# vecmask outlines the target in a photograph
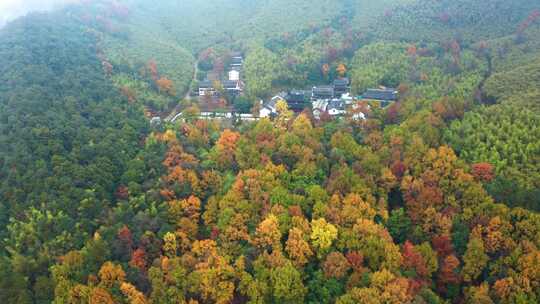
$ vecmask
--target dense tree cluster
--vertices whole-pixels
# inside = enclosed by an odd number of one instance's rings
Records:
[[[204,121],[184,122],[148,136],[144,153],[162,158],[162,177],[151,179],[143,192],[135,181],[128,182],[127,195],[118,198],[117,207],[107,210],[107,219],[81,249],[66,252],[52,268],[52,281],[43,278],[45,286],[55,286],[54,303],[78,301],[84,303],[165,303],[181,301],[188,303],[272,302],[415,303],[463,299],[469,303],[476,303],[478,297],[490,302],[511,303],[520,299],[534,302],[539,296],[535,287],[540,282],[535,269],[539,254],[540,216],[531,212],[494,203],[467,165],[447,146],[433,147],[424,144],[416,132],[409,133],[406,129],[376,143],[361,145],[358,141],[380,131],[344,121],[317,125],[304,113],[295,118],[287,116],[272,122],[266,119],[237,131],[220,128],[216,122]]]
[[[520,105],[498,105],[479,109],[474,112],[467,113],[462,121],[454,121],[446,134],[446,140],[459,152],[461,157],[471,163],[487,163],[491,165],[494,176],[490,178],[483,178],[487,183],[487,189],[498,199],[514,204],[525,203],[528,208],[537,210],[540,205],[538,190],[540,186],[538,182],[540,177],[540,130],[540,116],[536,113],[525,108]]]
[[[148,130],[147,123],[139,109],[130,106],[128,100],[120,95],[107,77],[93,35],[83,32],[80,24],[60,14],[35,16],[28,20],[21,20],[8,25],[1,33],[0,53],[2,58],[0,82],[0,181],[0,234],[1,238],[0,261],[3,277],[0,297],[8,302],[32,299],[44,303],[51,299],[52,282],[47,267],[55,262],[57,257],[68,250],[79,248],[100,224],[96,219],[104,215],[104,211],[112,206],[116,189],[124,175],[134,168],[136,174],[147,174],[139,164],[133,163],[141,142]],[[31,298],[27,291],[32,289],[36,290]]]
[[[538,15],[531,1],[417,1],[383,12],[389,1],[342,0],[338,1],[251,1],[235,0],[163,2],[99,0],[75,5],[61,12],[35,15],[13,22],[0,32],[0,303],[118,303],[122,304],[179,303],[536,303],[540,301],[539,128],[537,81],[539,40]],[[244,75],[248,93],[233,102],[246,113],[254,102],[279,90],[328,83],[339,77],[350,77],[354,96],[381,84],[399,89],[399,100],[384,108],[376,103],[361,102],[356,110],[367,113],[364,121],[349,117],[315,119],[309,109],[295,115],[284,101],[278,101],[276,118],[233,124],[221,120],[199,119],[197,105],[189,106],[177,122],[150,125],[144,115],[169,109],[186,93],[195,70],[223,73],[233,49],[245,51]],[[382,25],[370,12],[388,21]],[[368,35],[362,30],[375,27]]]

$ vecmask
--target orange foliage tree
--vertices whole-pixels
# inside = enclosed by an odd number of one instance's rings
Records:
[[[175,94],[175,90],[174,85],[172,81],[166,77],[162,77],[156,80],[156,84],[158,88],[159,92],[163,92],[172,96],[176,95]]]

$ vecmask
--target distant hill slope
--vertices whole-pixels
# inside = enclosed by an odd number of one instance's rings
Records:
[[[341,13],[342,5],[340,1],[328,0],[310,1],[306,0],[290,1],[280,0],[266,1],[238,0],[192,1],[161,1],[157,3],[141,0],[127,0],[127,4],[137,16],[144,17],[139,19],[146,27],[148,21],[152,22],[157,21],[155,25],[175,39],[177,43],[193,52],[197,52],[207,47],[220,43],[243,44],[250,40],[259,40],[283,34],[285,32],[293,32],[327,23],[337,15]],[[159,20],[152,20],[151,16],[160,16]]]
[[[468,42],[497,38],[514,33],[531,12],[540,8],[540,4],[536,1],[524,0],[509,1],[505,0],[423,0],[390,9],[372,27],[375,36],[379,39],[414,41],[448,41],[456,38]]]
[[[537,87],[540,82],[540,23],[538,19],[536,22],[532,23],[519,35],[515,34],[488,41],[487,42],[492,59],[493,67],[493,75],[486,81],[485,90],[486,95],[497,100],[499,102],[514,102],[540,110],[540,89]]]
[[[517,66],[516,68],[505,71],[499,72],[490,77],[486,83],[485,88],[486,94],[500,102],[511,102],[516,103],[539,110],[540,110],[540,89],[538,85],[540,82],[540,60],[536,58],[536,60],[525,65]]]

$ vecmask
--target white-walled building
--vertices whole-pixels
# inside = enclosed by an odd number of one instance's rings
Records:
[[[341,95],[341,100],[343,100],[347,106],[348,105],[353,104],[353,100],[354,100],[352,96],[351,97],[350,93],[346,93]]]
[[[333,116],[342,115],[346,113],[345,109],[345,105],[343,101],[339,99],[333,99],[333,100],[329,102],[327,109],[329,115]]]
[[[312,102],[312,111],[315,118],[320,119],[321,115],[326,111],[328,105],[328,101],[326,100],[316,100]]]
[[[279,95],[274,97],[271,100],[266,103],[265,104],[262,100],[260,101],[261,107],[259,111],[259,117],[261,118],[270,117],[277,114],[277,110],[276,106],[278,101],[281,100],[285,101],[285,99]]]
[[[240,79],[240,72],[236,70],[232,70],[228,72],[228,76],[230,81],[239,81]]]

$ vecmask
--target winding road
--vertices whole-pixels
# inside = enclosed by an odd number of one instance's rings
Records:
[[[198,59],[196,59],[193,65],[193,72],[191,80],[187,90],[184,96],[183,95],[183,100],[190,100],[192,91],[191,89],[193,84],[196,80],[196,79],[199,69],[198,67],[199,63]],[[180,103],[178,103],[169,113],[164,120],[167,122],[174,121],[181,113],[182,107]]]

